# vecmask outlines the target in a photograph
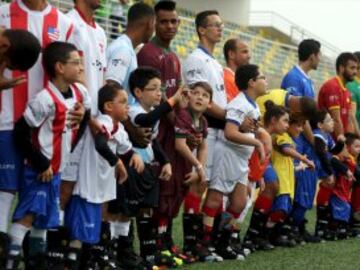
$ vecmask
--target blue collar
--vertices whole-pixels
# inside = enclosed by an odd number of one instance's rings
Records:
[[[201,50],[206,54],[212,58],[215,59],[213,55],[204,47],[199,44],[197,47]]]
[[[244,93],[245,96],[249,103],[255,108],[257,108],[257,105],[255,101],[251,99],[248,95]]]

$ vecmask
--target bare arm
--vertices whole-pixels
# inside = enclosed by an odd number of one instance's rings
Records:
[[[204,167],[205,165],[207,160],[208,150],[207,141],[205,140],[203,140],[201,144],[199,146],[197,150],[197,158]]]
[[[344,134],[343,124],[342,123],[340,113],[340,109],[336,108],[337,109],[331,109],[329,112],[334,121],[334,132],[336,137],[342,134]]]
[[[175,141],[175,150],[180,153],[183,158],[187,160],[195,167],[202,164],[194,155],[186,143],[186,138],[176,138]]]
[[[357,122],[356,115],[357,107],[356,109],[357,104],[353,102],[352,102],[351,106],[351,110],[349,112],[349,131],[353,132],[354,133],[359,134],[359,127]]]
[[[281,149],[281,153],[287,156],[289,156],[302,162],[303,162],[311,168],[315,168],[313,161],[309,160],[306,156],[302,155],[298,152],[297,152],[295,148],[291,147],[282,147]]]

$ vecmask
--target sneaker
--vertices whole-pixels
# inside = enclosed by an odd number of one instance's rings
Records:
[[[176,258],[180,258],[185,264],[190,264],[195,262],[196,260],[194,256],[188,255],[181,252],[177,246],[173,245],[174,246],[171,246],[169,250]]]
[[[223,261],[223,258],[216,253],[214,247],[212,247],[208,241],[203,240],[197,244],[196,250],[196,254],[195,255],[198,261],[205,262],[219,262]]]
[[[11,255],[9,254],[7,258],[6,266],[5,269],[8,270],[18,270],[19,268],[19,266],[22,260],[22,258],[20,254],[18,255]]]

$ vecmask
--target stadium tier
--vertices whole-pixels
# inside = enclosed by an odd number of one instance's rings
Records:
[[[223,34],[223,41],[216,48],[214,53],[216,58],[223,64],[225,63],[222,52],[222,48],[225,41],[231,37],[239,37],[248,43],[252,52],[252,62],[260,66],[269,79],[270,88],[278,88],[280,84],[281,79],[286,73],[297,61],[297,48],[292,45],[281,43],[275,40],[268,39],[268,35],[265,37],[265,32],[261,28],[256,30],[253,28],[241,26],[231,22],[226,22]],[[190,10],[179,9],[179,13],[181,21],[178,34],[172,44],[173,49],[177,52],[182,60],[197,46],[198,40],[195,29],[194,19],[196,14]],[[114,20],[114,7],[120,2],[112,0],[107,0],[103,2],[103,7],[97,14],[98,21],[105,29],[109,40],[118,36],[121,32],[126,22],[125,14],[129,6],[124,6],[120,24]],[[323,57],[318,70],[312,72],[311,76],[313,79],[317,90],[324,81],[334,75],[334,60],[324,56]],[[50,2],[65,12],[73,6],[73,1],[69,0],[51,0]],[[153,3],[153,0],[148,0],[147,3]]]

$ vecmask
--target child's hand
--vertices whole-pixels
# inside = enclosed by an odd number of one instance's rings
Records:
[[[259,154],[260,162],[260,164],[264,164],[266,156],[265,152],[264,147],[261,141],[257,140],[258,144],[255,146]]]
[[[159,176],[159,179],[167,181],[169,181],[172,175],[172,170],[171,165],[172,164],[168,163],[166,164],[162,167],[161,172]]]
[[[196,171],[199,177],[200,182],[205,182],[206,180],[206,174],[204,169],[202,165],[201,164],[196,167]]]
[[[70,126],[73,128],[79,128],[79,126],[85,114],[85,108],[82,103],[78,102],[76,102],[72,110],[69,111],[69,116]]]
[[[135,169],[139,174],[143,172],[145,166],[143,162],[143,161],[139,155],[135,154],[133,154],[130,160],[129,165]]]
[[[46,182],[50,182],[52,180],[53,176],[53,171],[51,165],[50,165],[47,170],[46,170],[38,175],[38,180],[40,180],[40,181],[45,183]]]
[[[191,172],[185,175],[185,179],[184,184],[188,186],[190,185],[198,182],[200,178],[198,173],[196,172]]]
[[[304,160],[304,162],[310,170],[314,170],[315,169],[315,165],[313,161],[308,159],[305,157]]]
[[[173,99],[174,104],[176,104],[183,100],[185,101],[188,100],[188,96],[189,90],[186,86],[182,85],[184,86],[180,86],[176,92],[171,98],[172,99]]]
[[[337,137],[337,141],[341,142],[345,142],[346,140],[345,136],[342,134],[341,134]]]
[[[115,166],[115,176],[119,184],[123,184],[127,179],[128,178],[128,174],[126,169],[122,161],[121,162],[120,158]]]

